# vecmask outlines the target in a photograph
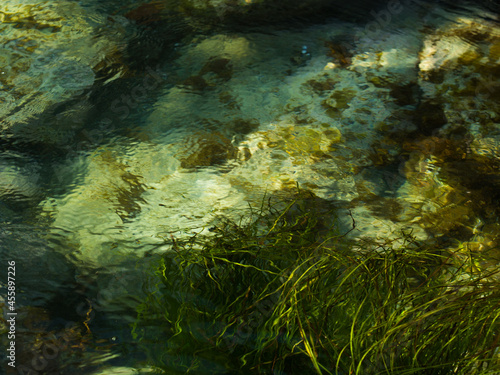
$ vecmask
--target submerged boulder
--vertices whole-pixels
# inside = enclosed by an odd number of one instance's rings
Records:
[[[468,17],[463,16],[446,23],[427,35],[420,53],[419,72],[419,85],[423,93],[423,99],[441,113],[432,121],[436,126],[431,126],[427,135],[441,133],[456,137],[460,134],[470,133],[474,138],[481,138],[486,135],[498,132],[500,124],[500,91],[499,87],[500,69],[500,32],[497,25],[484,19],[472,16]]]
[[[66,235],[75,246],[78,259],[97,264],[112,264],[123,255],[170,249],[165,244],[171,236],[192,236],[194,231],[206,234],[218,214],[231,215],[251,202],[259,202],[263,194],[284,195],[296,191],[297,185],[322,199],[367,207],[355,210],[363,226],[363,237],[378,231],[388,236],[392,231],[418,225],[418,238],[425,238],[426,233],[441,236],[472,224],[471,217],[480,211],[468,204],[462,188],[469,183],[452,177],[460,166],[476,164],[452,164],[440,174],[433,158],[451,163],[447,153],[469,153],[466,143],[453,140],[474,131],[474,125],[449,127],[453,107],[472,101],[469,92],[454,86],[464,72],[464,83],[475,77],[465,73],[482,67],[478,61],[488,55],[486,71],[496,74],[496,31],[458,22],[434,29],[425,28],[422,22],[407,15],[379,35],[376,40],[361,39],[339,48],[346,34],[363,31],[358,25],[333,23],[283,32],[272,28],[265,32],[227,32],[200,36],[188,44],[177,46],[177,57],[161,72],[169,76],[169,83],[159,88],[159,96],[141,127],[150,139],[105,145],[84,157],[85,169],[78,184],[69,195],[45,200],[43,208],[53,220],[55,233],[62,229],[72,234]],[[457,54],[440,52],[440,47],[453,45],[438,39],[456,32],[476,38],[479,47],[458,48]],[[468,144],[469,148],[491,147],[497,138],[476,135]],[[416,26],[404,34],[399,31],[409,19]],[[427,143],[435,132],[443,132],[431,146]],[[460,90],[451,99],[445,95],[449,88]],[[453,59],[465,59],[470,65],[462,67]],[[449,219],[442,225],[437,223],[441,215]],[[462,73],[448,70],[447,66],[463,69]],[[427,146],[438,147],[441,151],[426,150]],[[492,85],[492,100],[497,89]],[[433,80],[433,74],[445,78]]]
[[[400,191],[403,204],[407,209],[406,218],[418,223],[434,235],[454,237],[466,242],[481,231],[475,226],[493,223],[498,216],[499,156],[500,103],[499,99],[500,58],[497,47],[500,43],[500,33],[497,25],[483,17],[458,15],[451,21],[443,22],[425,36],[419,56],[419,84],[423,96],[419,105],[420,115],[419,133],[416,139],[406,141],[404,147],[409,156],[403,169],[407,181]]]

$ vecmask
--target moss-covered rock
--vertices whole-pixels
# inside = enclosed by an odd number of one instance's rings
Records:
[[[444,236],[448,238],[454,238],[464,242],[471,241],[474,235],[483,233],[477,223],[493,224],[500,213],[499,201],[500,181],[500,166],[497,159],[490,154],[478,154],[467,139],[453,139],[434,137],[428,137],[417,141],[409,142],[403,146],[410,153],[402,171],[406,178],[406,182],[398,191],[401,205],[405,208],[400,214],[400,220],[417,223],[434,236]]]
[[[232,144],[230,140],[219,133],[201,133],[199,134],[195,134],[190,138],[189,143],[186,148],[179,157],[181,163],[181,167],[186,168],[191,168],[213,166],[224,163],[231,159],[235,158],[237,154],[237,149]]]
[[[454,21],[441,26],[425,38],[423,48],[420,53],[419,74],[419,84],[425,97],[436,105],[440,106],[448,124],[442,131],[443,134],[453,132],[456,126],[465,126],[472,135],[482,137],[481,133],[489,129],[498,127],[499,118],[491,113],[500,113],[499,101],[500,93],[497,83],[500,77],[500,63],[498,59],[496,46],[500,40],[500,34],[496,25],[485,20],[472,17],[462,17]]]

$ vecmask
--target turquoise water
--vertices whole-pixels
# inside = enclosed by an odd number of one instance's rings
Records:
[[[251,205],[257,207],[265,196],[278,200],[292,196],[298,186],[328,206],[350,211],[358,224],[349,239],[395,240],[401,230],[411,230],[420,241],[436,238],[479,251],[495,249],[500,241],[499,212],[499,111],[500,33],[497,10],[492,2],[477,5],[406,1],[395,7],[382,2],[341,7],[312,0],[305,9],[293,2],[289,6],[218,1],[97,2],[7,0],[0,7],[0,246],[2,297],[7,283],[7,261],[16,262],[16,297],[18,344],[17,365],[43,373],[64,374],[147,373],[158,363],[157,344],[140,340],[131,333],[139,306],[153,290],[155,265],[161,255],[172,250],[171,237],[209,236],[219,216],[237,219]],[[345,232],[351,227],[349,217],[337,225]],[[210,373],[224,373],[214,363]],[[2,341],[7,327],[2,320]]]

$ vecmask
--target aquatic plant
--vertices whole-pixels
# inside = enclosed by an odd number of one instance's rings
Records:
[[[463,249],[455,250],[416,241],[409,232],[402,233],[399,241],[382,244],[349,240],[339,229],[336,210],[325,208],[325,201],[303,195],[285,205],[268,202],[257,209],[251,209],[238,223],[224,218],[212,229],[212,237],[194,236],[185,242],[171,238],[172,251],[162,257],[147,301],[142,304],[133,331],[148,353],[150,362],[167,373],[222,374],[270,373],[281,374],[496,374],[500,371],[498,352],[499,341],[500,293],[498,286],[498,267],[481,268],[483,256]],[[351,217],[353,230],[357,223]]]

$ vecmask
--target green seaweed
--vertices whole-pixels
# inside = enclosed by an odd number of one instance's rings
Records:
[[[498,267],[480,268],[483,261],[480,254],[416,241],[409,232],[402,232],[400,240],[383,244],[348,241],[344,233],[340,233],[336,210],[325,208],[325,201],[303,195],[287,203],[273,204],[269,201],[258,209],[252,208],[238,223],[224,218],[211,229],[212,237],[197,235],[185,241],[171,239],[172,251],[163,256],[156,272],[153,291],[141,307],[133,331],[148,352],[150,362],[168,373],[217,374],[304,374],[497,374],[500,370],[499,347],[500,290],[498,286]],[[352,216],[352,231],[356,224]]]

